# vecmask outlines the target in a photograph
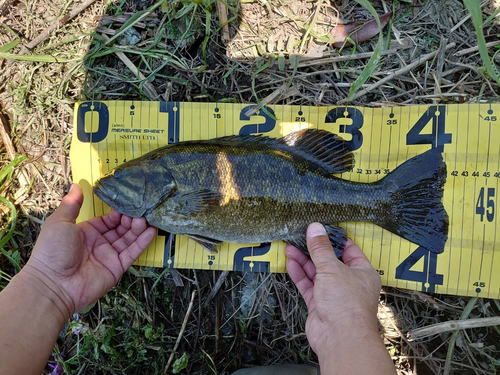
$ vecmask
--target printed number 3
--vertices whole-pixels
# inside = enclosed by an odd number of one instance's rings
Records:
[[[340,119],[350,119],[353,123],[349,125],[345,125],[341,124],[339,127],[340,133],[348,133],[352,135],[352,139],[349,141],[350,149],[353,151],[358,149],[362,146],[363,140],[363,135],[360,129],[363,125],[363,113],[359,109],[352,107],[338,107],[333,109],[328,112],[325,118],[325,123],[336,123]]]

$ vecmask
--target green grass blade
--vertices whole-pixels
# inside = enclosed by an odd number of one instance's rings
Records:
[[[21,41],[21,39],[17,39],[9,43],[4,46],[0,47],[0,53],[6,53],[15,48]]]
[[[66,63],[70,61],[70,60],[49,55],[22,55],[12,54],[1,52],[0,53],[0,59],[8,59],[24,61],[41,62],[47,62]]]
[[[477,37],[477,41],[480,55],[488,73],[492,79],[494,79],[500,86],[500,73],[497,68],[493,63],[489,56],[487,47],[483,31],[483,24],[482,13],[480,4],[480,0],[464,0],[464,4],[467,8],[471,16],[473,22]]]
[[[1,203],[8,207],[11,212],[10,227],[6,234],[4,234],[0,240],[0,253],[7,257],[14,267],[19,271],[21,269],[20,265],[4,248],[7,243],[11,238],[15,230],[16,225],[17,221],[17,212],[15,207],[13,203],[12,203],[4,197],[0,197],[0,203]]]
[[[4,183],[4,180],[6,180],[12,175],[14,168],[27,159],[27,155],[17,155],[9,164],[0,170],[0,189],[2,189],[6,181]]]
[[[356,93],[369,78],[373,72],[376,68],[380,60],[383,47],[383,37],[382,30],[379,17],[376,11],[370,3],[366,0],[356,0],[359,4],[366,8],[373,16],[377,23],[379,27],[379,38],[375,48],[371,57],[369,61],[359,76],[353,84],[348,92],[348,96],[345,100],[352,100]]]

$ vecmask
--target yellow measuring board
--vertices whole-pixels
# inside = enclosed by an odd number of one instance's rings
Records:
[[[370,223],[341,223],[353,240],[358,243],[379,273],[384,285],[447,294],[500,298],[500,235],[498,239],[497,200],[500,175],[500,116],[500,104],[440,105],[382,108],[340,107],[270,106],[260,110],[253,105],[209,103],[112,101],[79,102],[75,109],[74,135],[70,154],[74,180],[84,188],[85,200],[79,219],[84,220],[109,212],[109,208],[92,194],[92,185],[100,176],[118,165],[164,145],[181,141],[213,138],[228,135],[257,133],[276,138],[304,128],[319,128],[338,134],[348,141],[355,156],[354,170],[342,174],[340,178],[362,182],[374,182],[388,174],[403,162],[431,148],[438,148],[443,154],[448,173],[443,202],[450,219],[449,235],[443,253],[435,254]],[[182,236],[174,236],[160,230],[152,244],[139,259],[137,264],[158,267],[277,272],[286,272],[285,264],[284,243],[258,244],[222,244],[217,254],[210,254],[194,241]]]

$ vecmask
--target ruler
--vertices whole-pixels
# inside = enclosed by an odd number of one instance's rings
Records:
[[[435,254],[370,223],[341,223],[349,235],[363,250],[379,273],[384,285],[435,293],[500,298],[500,238],[496,238],[499,225],[497,218],[500,170],[500,104],[439,105],[381,108],[346,107],[270,106],[261,109],[253,105],[218,103],[151,102],[127,101],[88,101],[78,103],[75,108],[74,132],[70,154],[74,180],[82,186],[86,198],[78,220],[85,220],[108,212],[109,208],[92,194],[92,184],[103,174],[124,162],[167,144],[181,141],[211,138],[235,134],[264,134],[275,138],[305,128],[319,128],[338,134],[348,141],[355,156],[355,169],[339,176],[344,179],[362,182],[373,182],[382,178],[405,161],[432,148],[438,148],[443,154],[448,173],[443,202],[450,219],[449,236],[443,253]],[[160,230],[152,243],[135,264],[157,267],[247,271],[286,272],[285,243],[255,244],[223,244],[217,254],[210,254],[194,241],[182,236],[174,236]]]

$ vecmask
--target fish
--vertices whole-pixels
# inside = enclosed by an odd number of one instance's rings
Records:
[[[234,135],[205,140],[186,141],[167,145],[120,165],[96,181],[93,190],[96,196],[116,211],[132,217],[144,217],[149,224],[170,233],[185,235],[213,253],[222,242],[251,244],[283,241],[296,247],[307,254],[306,229],[311,222],[318,222],[324,225],[332,245],[339,256],[347,240],[347,232],[337,224],[348,222],[367,222],[375,224],[434,253],[442,253],[448,236],[449,219],[442,202],[443,190],[446,179],[446,164],[439,150],[431,149],[404,162],[383,178],[371,183],[363,183],[346,180],[336,175],[352,170],[356,162],[349,142],[331,132],[310,128],[295,132],[280,138],[272,138],[261,135]]]

